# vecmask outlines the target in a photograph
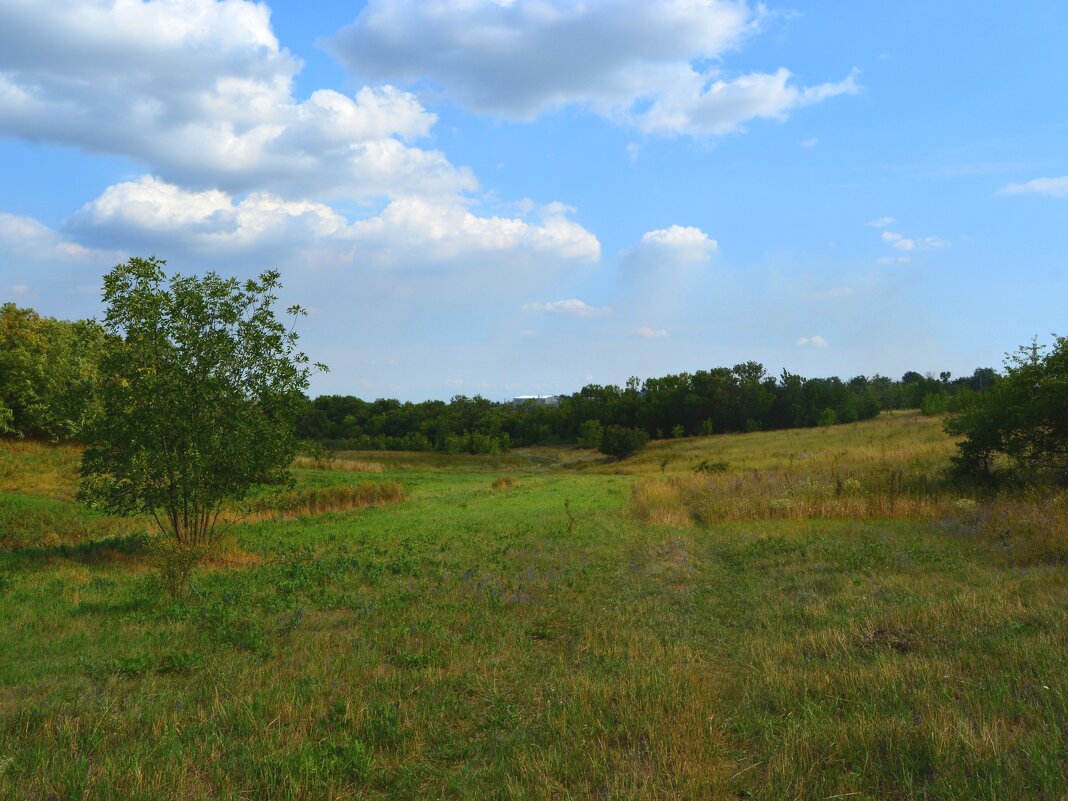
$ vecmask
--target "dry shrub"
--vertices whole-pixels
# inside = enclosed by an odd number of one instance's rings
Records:
[[[503,476],[494,480],[491,485],[493,490],[502,491],[511,489],[518,486],[518,480],[511,476]]]
[[[291,519],[330,512],[339,512],[400,502],[406,497],[402,485],[394,481],[364,482],[354,486],[338,486],[298,490],[274,494],[246,502],[240,515],[236,519],[252,522],[263,520]]]
[[[326,459],[308,456],[297,456],[294,460],[292,466],[297,469],[309,469],[329,471],[341,471],[371,473],[381,473],[385,471],[382,463],[344,459]]]

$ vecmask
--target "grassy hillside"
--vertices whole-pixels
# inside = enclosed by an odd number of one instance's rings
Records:
[[[0,525],[22,520],[20,537],[0,550],[0,798],[585,799],[1064,798],[1068,790],[1068,584],[1059,544],[1066,516],[1062,500],[964,497],[938,480],[952,447],[936,420],[897,414],[869,423],[816,430],[723,436],[657,443],[627,463],[604,463],[588,451],[536,448],[499,458],[347,453],[335,464],[300,463],[298,492],[310,493],[374,482],[398,482],[405,500],[375,507],[236,525],[224,552],[199,574],[191,600],[175,603],[162,592],[136,524],[90,515],[71,501],[77,452],[22,445],[0,449]]]

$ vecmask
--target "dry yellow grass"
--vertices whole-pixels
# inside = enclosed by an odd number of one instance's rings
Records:
[[[941,421],[911,413],[897,413],[864,423],[838,427],[700,438],[661,443],[648,454],[624,464],[628,472],[649,474],[667,460],[665,475],[640,481],[633,488],[630,510],[646,522],[699,523],[776,518],[809,519],[936,518],[952,514],[961,495],[942,480],[955,444],[942,430]]]
[[[1068,494],[1047,489],[1024,494],[1005,492],[980,498],[973,491],[945,480],[951,454],[955,452],[955,441],[943,433],[940,420],[905,412],[892,414],[871,422],[825,430],[725,436],[660,443],[659,452],[625,464],[627,472],[651,474],[667,456],[675,470],[638,480],[632,487],[627,511],[647,525],[689,526],[753,520],[858,520],[891,519],[941,521],[970,537],[979,537],[994,546],[991,551],[1015,564],[1068,563]]]
[[[399,502],[405,498],[404,488],[396,481],[364,482],[354,486],[337,486],[289,491],[247,501],[243,506],[228,513],[225,517],[234,522],[257,522],[265,520],[292,519],[331,512],[341,512]]]
[[[383,463],[348,459],[321,459],[305,456],[297,456],[294,460],[292,465],[293,469],[308,469],[328,471],[340,471],[374,473],[384,473],[384,467]]]
[[[642,475],[692,473],[702,462],[726,464],[730,472],[787,469],[798,473],[863,472],[898,469],[938,472],[949,464],[949,458],[955,451],[955,440],[944,433],[942,417],[925,417],[914,411],[884,413],[874,420],[828,427],[695,437],[654,441],[642,452],[622,462],[602,466],[594,471]],[[660,464],[667,461],[663,472]]]

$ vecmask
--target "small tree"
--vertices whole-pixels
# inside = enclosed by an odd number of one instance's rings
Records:
[[[580,446],[591,448],[595,448],[599,447],[603,433],[603,427],[601,421],[596,419],[591,419],[583,422],[580,426],[578,439],[577,441]]]
[[[621,460],[635,453],[643,448],[648,440],[648,435],[644,430],[624,427],[616,425],[611,425],[604,428],[599,449],[601,452]]]
[[[959,472],[988,477],[999,460],[1032,477],[1044,476],[1064,481],[1068,478],[1068,338],[1055,336],[1052,347],[1047,349],[1035,342],[1006,357],[1004,377],[994,383],[992,388],[974,397],[963,411],[946,421],[946,431],[963,437],[955,461]]]
[[[296,334],[277,319],[273,311],[280,275],[272,270],[244,283],[209,273],[202,277],[165,276],[165,262],[153,257],[120,264],[104,278],[105,326],[108,338],[102,359],[99,398],[103,414],[91,432],[82,463],[80,496],[94,505],[119,514],[148,513],[186,561],[171,591],[180,591],[199,554],[216,540],[219,518],[225,504],[240,499],[259,481],[285,481],[297,444],[293,427],[310,372],[307,356],[295,350]],[[287,311],[294,317],[305,312],[295,305]]]

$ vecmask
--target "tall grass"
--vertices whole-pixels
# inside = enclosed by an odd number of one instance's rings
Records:
[[[352,459],[320,458],[309,456],[297,456],[292,463],[292,468],[299,469],[329,471],[341,471],[371,473],[384,473],[384,465],[380,462],[365,461]]]
[[[245,522],[256,522],[266,520],[282,520],[333,512],[340,512],[401,502],[406,495],[403,486],[395,481],[363,482],[354,486],[331,486],[316,488],[304,488],[250,499],[227,515],[230,520]]]
[[[882,519],[887,518],[934,519],[952,514],[960,497],[960,490],[944,486],[922,475],[907,475],[891,470],[881,474],[871,473],[860,477],[794,473],[783,471],[749,471],[743,474],[700,474],[638,481],[632,489],[631,509],[637,517],[647,522],[695,523],[699,524],[758,519]]]

